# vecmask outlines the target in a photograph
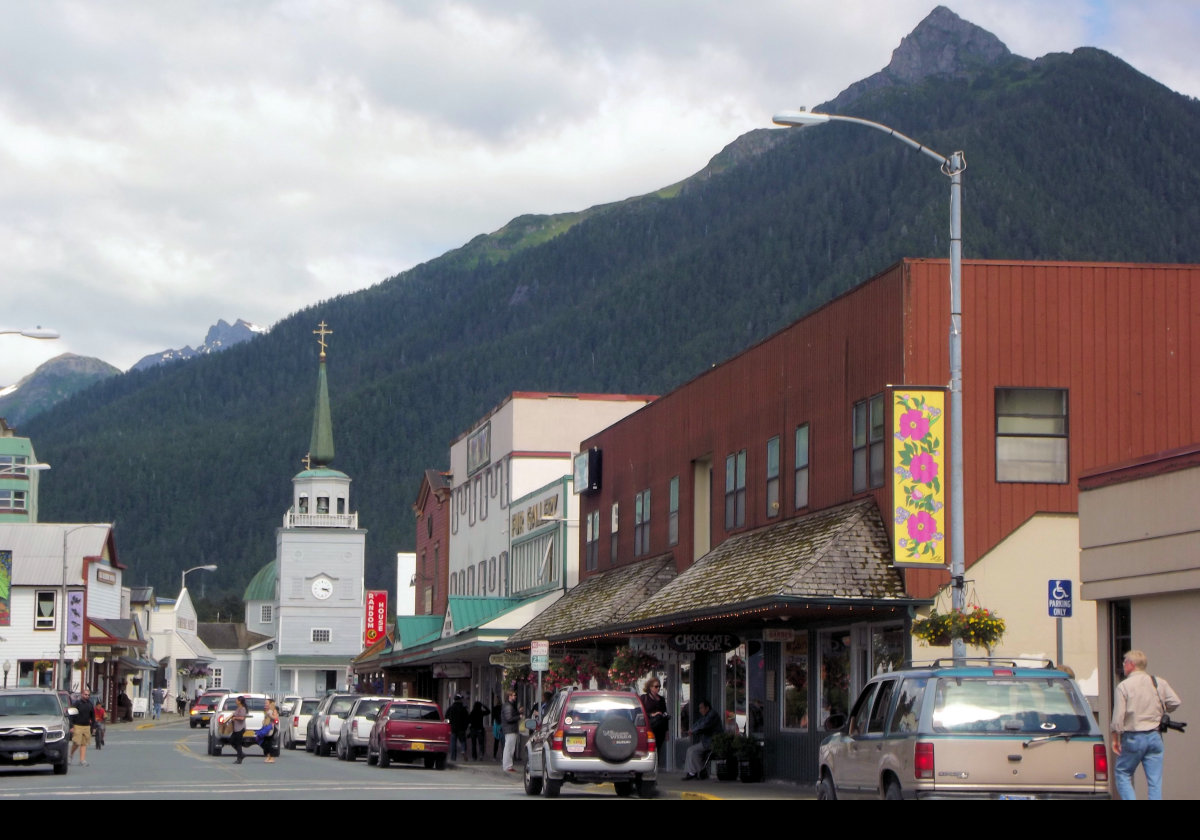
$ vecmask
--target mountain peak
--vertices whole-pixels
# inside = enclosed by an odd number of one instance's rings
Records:
[[[885,71],[901,82],[912,83],[934,75],[958,75],[986,65],[991,65],[1011,55],[1010,51],[995,35],[963,19],[944,6],[938,6],[907,36],[902,39]]]
[[[890,86],[913,84],[934,76],[964,77],[1014,57],[1008,48],[992,33],[963,19],[946,7],[938,6],[905,37],[894,51],[887,67],[875,74],[851,85],[831,102],[820,106],[821,110],[839,111],[871,91]]]

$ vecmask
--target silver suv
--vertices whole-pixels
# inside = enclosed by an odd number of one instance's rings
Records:
[[[320,756],[328,756],[336,744],[343,724],[351,708],[359,695],[344,693],[334,693],[326,696],[310,721],[310,727],[313,733],[312,739],[314,751]]]
[[[69,765],[70,727],[67,709],[63,708],[57,693],[51,689],[34,688],[0,689],[0,764],[22,766],[41,764],[52,764],[55,775],[67,774]]]
[[[867,683],[840,729],[827,737],[820,746],[818,799],[883,798],[1108,799],[1108,758],[1104,739],[1081,692],[1067,674],[1042,661],[1042,667],[1030,667],[1015,660],[966,659],[956,665],[951,659],[882,674]]]
[[[340,729],[336,747],[336,754],[339,760],[354,761],[358,756],[367,754],[370,734],[381,707],[394,698],[382,696],[361,696],[356,699]]]
[[[531,734],[524,771],[524,790],[529,795],[559,796],[563,782],[582,783],[612,782],[618,796],[628,796],[636,791],[642,799],[656,796],[657,788],[655,739],[649,729],[640,697],[629,691],[592,691],[569,688],[558,691],[540,724]]]

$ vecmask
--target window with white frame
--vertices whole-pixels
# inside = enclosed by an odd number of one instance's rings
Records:
[[[6,477],[28,475],[27,464],[28,466],[28,457],[23,455],[0,455],[0,472],[4,473]]]
[[[635,495],[635,520],[634,537],[635,547],[634,552],[635,556],[641,556],[649,553],[649,540],[651,501],[651,492],[648,488]]]
[[[211,688],[223,688],[223,669],[220,667],[211,667]]]
[[[996,433],[996,481],[1001,482],[1066,483],[1068,479],[1068,407],[1066,390],[1049,388],[996,388],[995,393]]]
[[[273,622],[273,605],[269,604],[262,604],[260,610],[260,623],[265,624],[269,624]]]
[[[26,510],[26,492],[17,490],[8,490],[0,489],[0,510],[11,511],[22,511]]]
[[[331,628],[311,628],[311,643],[329,643],[331,640]]]
[[[619,506],[617,502],[613,502],[611,509],[611,530],[610,563],[616,563],[618,556],[618,537],[619,515]]]
[[[56,626],[56,600],[57,594],[54,590],[36,591],[35,598],[35,611],[34,630],[53,630]]]
[[[585,560],[585,570],[592,571],[598,569],[599,516],[599,511],[592,511],[586,515],[586,537]]]
[[[884,483],[884,396],[880,394],[854,404],[852,415],[853,455],[853,492],[862,492],[870,488],[882,487]]]
[[[679,476],[676,476],[671,479],[669,487],[668,536],[668,545],[672,546],[678,544],[679,534]]]
[[[780,437],[776,436],[768,440],[766,451],[766,517],[771,518],[778,516],[781,510],[780,491],[781,454],[780,449]]]
[[[736,453],[727,456],[725,470],[725,526],[726,530],[745,526],[747,450],[742,450]]]
[[[794,483],[794,499],[795,509],[799,510],[808,506],[809,502],[809,424],[804,424],[797,427],[795,434]]]

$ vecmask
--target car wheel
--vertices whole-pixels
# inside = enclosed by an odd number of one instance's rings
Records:
[[[190,728],[194,729],[195,728],[199,725],[197,721],[193,720],[189,721],[190,727]]]
[[[294,739],[289,738],[284,745],[286,749],[294,751],[298,747]]]
[[[316,749],[317,755],[321,757],[328,757],[330,753],[330,745],[322,739],[318,741]]]
[[[631,781],[625,781],[621,782],[614,782],[614,786],[617,797],[627,797],[632,795],[634,787],[634,783]]]
[[[657,797],[657,782],[650,780],[642,780],[638,786],[638,794],[640,798],[647,799],[651,799]]]
[[[385,769],[389,767],[391,759],[390,754],[387,750],[381,750],[378,757],[378,765],[380,768]]]
[[[530,762],[527,760],[524,767],[523,776],[524,790],[527,795],[535,796],[541,793],[543,785],[542,778],[533,778],[530,767]]]
[[[542,793],[545,798],[557,798],[560,794],[563,781],[552,779],[545,775],[542,780]]]
[[[356,747],[348,743],[347,743],[344,749],[345,755],[344,760],[350,762],[356,762],[357,756]]]
[[[366,756],[366,762],[368,766],[376,766],[378,760],[378,756],[372,752],[370,746],[368,745]]]
[[[69,760],[65,758],[62,762],[53,765],[53,773],[56,775],[65,775],[68,773],[69,765]]]
[[[818,783],[816,792],[818,801],[837,801],[836,790],[831,776],[827,772],[821,776]]]
[[[434,769],[436,765],[436,756],[429,755],[423,758],[424,767],[427,769]]]
[[[335,748],[335,752],[336,756],[339,761],[346,761],[345,751],[341,739],[336,742]]]
[[[601,720],[594,733],[594,741],[597,752],[604,761],[611,763],[625,762],[633,756],[638,743],[638,730],[630,719],[615,713],[608,715]]]
[[[886,783],[883,796],[884,800],[902,800],[903,796],[899,782],[894,778],[889,778]]]
[[[210,740],[209,749],[209,754],[212,756],[220,756],[222,753],[222,744]]]
[[[436,756],[435,765],[436,770],[441,771],[445,770],[447,765],[447,755],[443,753]]]

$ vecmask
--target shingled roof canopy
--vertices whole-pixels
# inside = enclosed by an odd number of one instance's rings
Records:
[[[637,607],[676,576],[673,555],[665,554],[650,559],[588,577],[510,637],[505,646],[510,649],[526,646],[534,639],[565,641],[594,635],[623,620]]]

